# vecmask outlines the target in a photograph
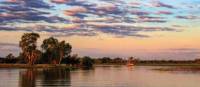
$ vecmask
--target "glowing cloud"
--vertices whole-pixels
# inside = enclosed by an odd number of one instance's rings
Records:
[[[87,12],[87,9],[81,6],[75,6],[73,7],[72,7],[64,11],[64,14],[69,16],[73,16],[79,13],[82,13]]]

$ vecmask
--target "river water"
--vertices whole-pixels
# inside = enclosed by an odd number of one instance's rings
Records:
[[[164,71],[152,70],[154,69],[159,67],[154,66],[136,66],[132,67],[120,66],[96,66],[94,69],[90,70],[75,70],[71,71],[63,69],[57,69],[59,68],[53,69],[0,69],[0,87],[200,87],[200,72],[196,71]]]

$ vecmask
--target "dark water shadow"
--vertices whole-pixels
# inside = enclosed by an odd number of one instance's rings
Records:
[[[59,68],[53,68],[49,69],[28,69],[24,71],[22,71],[20,72],[19,83],[19,87],[35,87],[39,86],[43,87],[52,86],[60,87],[64,86],[65,87],[69,87],[71,85],[70,72],[70,71],[65,69]]]
[[[198,66],[175,66],[173,67],[169,67],[155,68],[151,70],[162,72],[177,73],[175,74],[179,73],[181,73],[188,74],[186,73],[190,74],[192,73],[193,74],[200,74],[200,67]]]

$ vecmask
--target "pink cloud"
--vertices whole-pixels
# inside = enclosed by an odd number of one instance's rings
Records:
[[[162,17],[157,17],[143,16],[139,16],[138,19],[139,19],[138,22],[151,22],[164,23],[168,21],[162,19],[165,19]]]
[[[146,15],[150,14],[150,12],[139,10],[135,10],[131,11],[132,14],[139,15]]]
[[[1,12],[0,17],[9,17],[14,16],[14,15],[6,13],[2,13]]]
[[[83,20],[86,22],[102,22],[115,21],[113,18],[109,17],[103,17],[99,18],[87,18]]]
[[[75,23],[79,23],[83,22],[83,20],[77,17],[73,17],[69,18],[70,21]]]
[[[117,8],[114,4],[108,3],[101,3],[103,4],[98,4],[95,8],[99,10],[110,11],[112,11],[116,9]]]
[[[174,14],[172,12],[168,11],[159,11],[155,14],[163,14],[167,15]]]
[[[137,2],[133,2],[128,4],[130,7],[139,8],[140,8],[141,3]]]
[[[78,13],[82,13],[87,12],[87,9],[81,6],[75,6],[73,7],[72,7],[64,11],[64,14],[70,16],[76,15]]]
[[[7,2],[14,3],[19,2],[16,0],[7,0]]]
[[[168,21],[157,19],[146,19],[142,20],[139,20],[139,22],[151,22],[164,23]]]
[[[80,27],[80,25],[78,24],[67,24],[62,27],[64,29],[79,29]]]
[[[133,2],[129,4],[136,6],[140,5],[141,4],[137,2]]]
[[[61,4],[63,4],[70,1],[71,0],[51,0],[51,2]]]

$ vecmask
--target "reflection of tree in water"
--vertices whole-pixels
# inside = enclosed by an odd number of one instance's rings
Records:
[[[34,69],[28,69],[25,71],[20,72],[20,87],[36,87],[36,85],[45,86],[70,86],[70,71],[65,69],[55,68],[57,69],[53,68],[55,69],[44,69],[40,70]],[[40,81],[42,82],[39,82]]]
[[[37,73],[36,69],[29,69],[23,72],[20,72],[20,87],[35,87],[36,83],[35,85],[36,81],[36,73]]]
[[[61,69],[57,68],[59,69],[47,69],[43,70],[43,73],[44,77],[42,81],[44,82],[42,84],[46,86],[66,86],[64,87],[69,86],[70,86],[70,71],[65,69]]]

